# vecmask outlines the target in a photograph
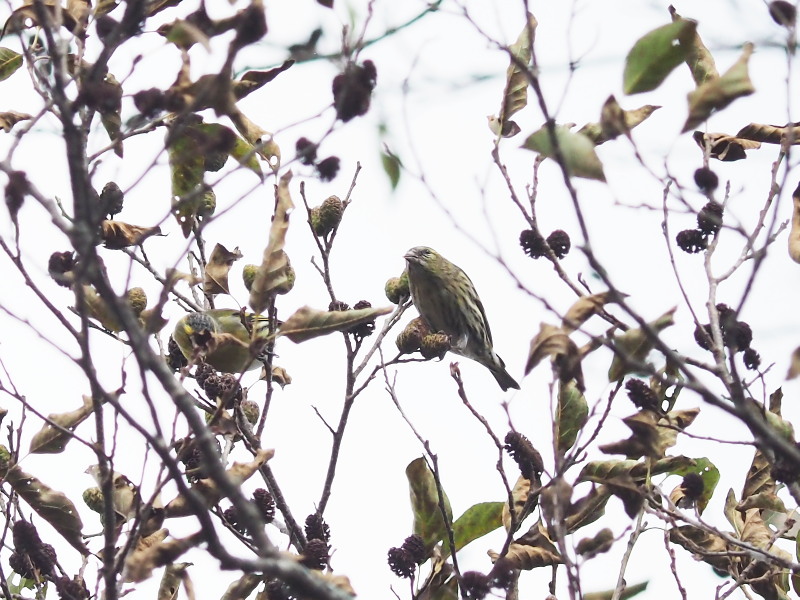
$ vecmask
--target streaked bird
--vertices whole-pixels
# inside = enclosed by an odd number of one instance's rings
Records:
[[[267,318],[245,313],[232,309],[213,309],[208,311],[188,313],[178,321],[172,336],[185,357],[190,360],[195,352],[194,336],[207,332],[213,334],[229,334],[239,342],[223,337],[219,339],[204,357],[205,361],[217,371],[232,373],[238,373],[259,368],[263,365],[251,351],[252,342],[266,341],[269,334]]]
[[[503,361],[493,350],[491,333],[484,308],[472,282],[463,270],[440,255],[430,247],[413,247],[405,254],[410,292],[413,302],[421,316],[433,331],[447,334],[450,338],[450,348],[453,352],[474,360],[488,368],[504,391],[510,388],[519,389],[519,385],[507,372]]]

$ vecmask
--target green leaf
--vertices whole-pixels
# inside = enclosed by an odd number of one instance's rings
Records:
[[[660,85],[673,69],[686,60],[691,48],[691,44],[696,31],[697,23],[689,20],[680,20],[658,28],[648,33],[637,41],[627,55],[623,76],[623,89],[625,94],[634,94],[654,90]]]
[[[634,460],[607,460],[605,461],[590,461],[584,466],[579,475],[578,481],[592,481],[601,483],[618,476],[627,474],[633,476],[634,470],[640,469],[644,464]]]
[[[251,170],[263,180],[263,174],[255,147],[241,137],[236,136],[233,147],[230,151],[230,155],[242,165]]]
[[[203,154],[198,152],[194,138],[185,130],[173,138],[167,149],[171,176],[172,208],[173,214],[181,226],[184,237],[188,237],[194,223],[194,219],[201,205],[203,197],[202,189],[205,163]]]
[[[569,175],[574,176],[605,181],[603,166],[596,154],[594,145],[590,139],[582,133],[570,131],[569,127],[562,125],[554,125],[554,131],[557,145]],[[557,155],[549,128],[545,125],[527,138],[522,147],[537,152],[543,156],[554,159]]]
[[[414,519],[413,532],[422,538],[428,555],[437,543],[445,537],[447,531],[446,524],[439,506],[439,497],[434,476],[423,457],[410,462],[406,469],[406,475],[408,479],[411,503]],[[452,510],[448,499],[445,493],[443,501],[448,521],[452,519]]]
[[[394,191],[399,183],[401,172],[401,160],[395,155],[386,149],[380,153],[380,157],[383,169],[389,179],[392,190]]]
[[[471,542],[501,527],[504,502],[485,502],[476,504],[467,509],[453,524],[454,537],[457,552]]]
[[[23,59],[22,55],[8,48],[0,47],[0,82],[10,77],[22,65]]]
[[[703,491],[696,502],[697,507],[700,514],[704,511],[710,500],[720,479],[720,472],[708,458],[702,457],[694,459],[695,466],[691,467],[676,469],[669,472],[685,477],[688,473],[694,473],[699,475],[703,482]]]
[[[573,446],[588,417],[588,404],[583,394],[577,388],[573,379],[569,383],[560,385],[556,418],[557,446],[559,452],[562,456]]]
[[[196,130],[200,136],[199,142],[200,146],[221,144],[226,152],[243,166],[251,170],[263,180],[263,174],[255,148],[252,144],[235,134],[231,129],[219,123],[200,123],[189,128],[195,131],[188,133],[192,136]]]

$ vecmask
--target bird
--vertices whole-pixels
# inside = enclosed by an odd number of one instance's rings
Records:
[[[503,391],[510,388],[519,389],[519,384],[509,375],[501,358],[494,352],[491,333],[484,308],[473,283],[464,271],[429,247],[419,246],[410,249],[404,256],[406,261],[410,295],[420,315],[432,331],[444,333],[450,337],[450,350],[475,361],[488,368]]]
[[[268,318],[233,309],[213,309],[208,311],[187,313],[178,321],[172,336],[184,356],[190,360],[195,357],[196,336],[205,332],[212,334],[228,334],[233,337],[217,337],[210,346],[204,357],[205,362],[219,372],[238,373],[259,368],[262,364],[251,348],[253,341],[265,343],[269,335]]]

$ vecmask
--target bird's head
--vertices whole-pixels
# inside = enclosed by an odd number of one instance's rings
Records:
[[[407,251],[404,257],[410,265],[425,265],[429,264],[438,257],[436,251],[431,248],[423,246],[417,246]]]
[[[184,333],[189,336],[205,331],[213,332],[217,332],[217,325],[215,320],[208,314],[200,312],[196,312],[188,315],[184,318],[182,325]]]

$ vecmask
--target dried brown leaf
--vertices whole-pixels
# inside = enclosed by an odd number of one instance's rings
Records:
[[[280,74],[288,69],[293,65],[295,61],[290,59],[285,61],[278,67],[263,71],[256,71],[254,70],[245,72],[239,80],[233,82],[233,93],[237,100],[242,99],[254,91],[258,90],[267,83],[273,80]]]
[[[71,14],[55,0],[41,0],[41,7],[46,15],[44,22],[40,22],[38,10],[32,3],[25,4],[13,11],[5,23],[0,34],[0,38],[12,33],[18,33],[25,29],[41,26],[45,26],[51,23],[59,24],[67,29],[71,32],[74,32],[78,24]]]
[[[174,600],[177,598],[181,583],[187,584],[190,580],[186,569],[193,564],[186,561],[167,565],[160,581],[157,596],[157,600]]]
[[[324,311],[314,309],[308,306],[304,306],[291,315],[279,328],[277,335],[288,337],[291,341],[298,343],[337,331],[346,331],[361,324],[372,321],[377,317],[391,313],[394,307],[368,308],[343,311]]]
[[[94,412],[94,403],[91,396],[83,396],[83,405],[78,409],[68,412],[48,415],[48,420],[32,439],[29,448],[29,452],[42,454],[62,452],[67,444],[74,437],[70,434]]]
[[[570,339],[566,331],[559,327],[544,323],[540,323],[540,332],[531,340],[528,358],[524,373],[528,374],[534,368],[546,357],[551,357],[554,371],[558,373],[560,381],[565,383],[575,378],[579,392],[584,390],[581,366],[581,355],[575,342]]]
[[[735,137],[764,143],[781,144],[785,144],[791,142],[792,145],[800,144],[800,123],[792,123],[786,126],[773,125],[750,123],[738,131]]]
[[[596,146],[614,139],[623,134],[630,138],[630,130],[639,125],[661,106],[653,105],[644,105],[636,109],[628,110],[623,110],[612,94],[605,102],[601,111],[601,119],[599,123],[589,123],[583,126],[578,132],[587,136]]]
[[[694,27],[690,36],[679,38],[679,43],[688,50],[685,62],[689,67],[696,85],[699,86],[708,81],[719,77],[713,57],[702,41]],[[669,10],[673,22],[680,21],[684,22],[691,21],[680,16],[675,10],[673,6],[669,6]]]
[[[689,115],[681,132],[688,131],[696,127],[708,118],[712,113],[723,109],[736,99],[754,93],[755,89],[749,77],[748,68],[748,62],[754,48],[753,44],[746,42],[741,56],[733,66],[721,76],[707,80],[688,95]]]
[[[124,474],[112,471],[108,473],[111,477],[112,495],[112,505],[115,513],[120,522],[126,522],[135,517],[139,512],[142,500],[137,487]],[[86,473],[90,474],[95,480],[97,484],[102,490],[104,483],[99,465],[92,465],[86,469]]]
[[[567,311],[562,321],[562,329],[568,333],[577,329],[592,316],[599,313],[603,308],[605,304],[611,303],[616,301],[616,297],[614,293],[610,291],[584,296],[578,299]]]
[[[741,160],[746,158],[745,150],[757,149],[761,146],[760,142],[729,135],[722,133],[706,133],[699,131],[695,131],[692,138],[705,153],[707,148],[710,157],[726,162]]]
[[[515,43],[510,46],[508,50],[512,57],[506,75],[506,84],[503,95],[503,100],[498,117],[489,116],[490,128],[492,132],[503,137],[511,137],[520,132],[520,127],[509,118],[527,105],[527,89],[530,83],[529,77],[526,69],[530,65],[535,31],[538,23],[533,14],[528,13],[526,22]]]
[[[204,294],[211,295],[225,293],[229,293],[228,276],[231,268],[234,262],[242,258],[242,254],[237,246],[232,252],[228,250],[222,245],[217,242],[207,262],[204,272]]]
[[[105,247],[111,249],[119,249],[140,244],[146,239],[154,235],[161,235],[161,230],[159,226],[149,227],[144,227],[113,220],[104,220],[101,225],[101,234]]]
[[[514,502],[513,507],[513,514],[516,525],[518,526],[521,520],[520,518],[528,500],[531,489],[531,481],[524,477],[520,476],[517,480],[512,490],[512,497]],[[506,531],[510,531],[512,524],[512,511],[507,502],[503,504],[502,521]]]
[[[83,542],[82,529],[82,522],[75,506],[66,495],[49,487],[35,477],[21,470],[18,465],[14,465],[8,471],[4,480],[20,497],[24,499],[37,514],[51,525],[68,542],[83,555],[88,555],[89,551]]]
[[[580,555],[585,559],[589,559],[599,554],[607,552],[613,546],[614,536],[612,530],[608,528],[604,528],[590,538],[584,538],[579,541],[576,546],[576,553]]]
[[[204,532],[200,531],[187,537],[165,541],[137,548],[126,557],[125,564],[124,581],[129,582],[140,582],[150,578],[153,570],[162,566],[172,563],[189,549],[198,545],[204,541],[205,537]]]
[[[268,242],[264,250],[261,264],[258,268],[250,290],[249,304],[256,313],[261,313],[267,308],[270,298],[279,286],[287,284],[289,260],[284,250],[285,240],[289,225],[289,219],[294,206],[288,187],[292,177],[292,171],[287,171],[281,178],[275,189],[275,209],[270,228]]]
[[[523,570],[531,570],[539,567],[559,565],[562,562],[558,553],[544,548],[512,543],[509,548],[504,558],[508,561],[508,565],[513,568]]]
[[[14,125],[21,121],[28,120],[34,118],[30,114],[13,111],[9,111],[7,112],[0,112],[0,126],[6,133],[10,132]]]
[[[226,472],[232,484],[238,485],[244,482],[260,469],[262,465],[274,455],[274,449],[260,449],[252,461],[245,463],[235,462]],[[206,478],[195,483],[191,488],[202,496],[208,506],[212,506],[222,499],[223,493],[212,479]],[[165,506],[165,516],[169,518],[193,515],[193,508],[185,496],[179,495]]]

